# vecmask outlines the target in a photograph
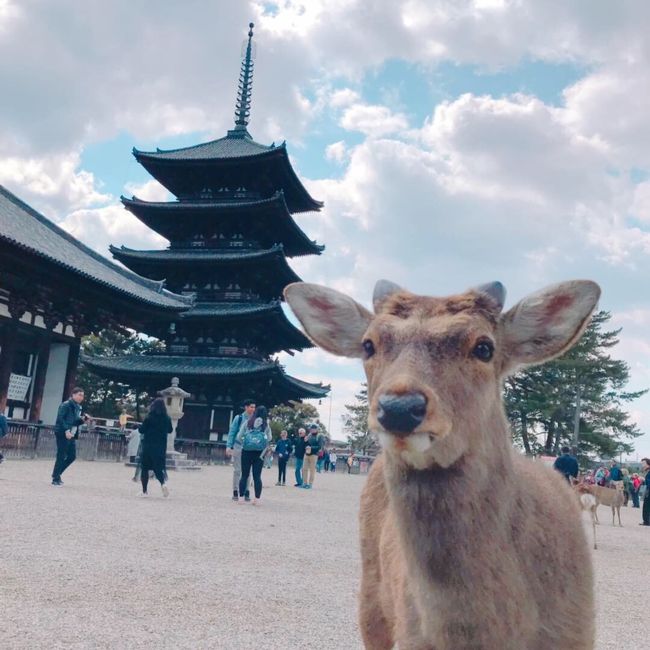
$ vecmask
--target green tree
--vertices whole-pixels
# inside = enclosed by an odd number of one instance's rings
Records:
[[[601,311],[596,313],[579,342],[562,357],[540,366],[527,369],[506,380],[504,392],[506,410],[513,427],[513,439],[528,453],[556,454],[562,445],[576,446],[582,455],[611,456],[622,451],[628,453],[633,450],[633,439],[642,434],[624,409],[625,405],[642,396],[646,391],[629,392],[624,389],[629,381],[629,366],[623,361],[612,358],[610,352],[619,342],[620,329],[607,331],[606,326],[612,316],[609,312]]]
[[[312,423],[318,423],[321,435],[328,437],[328,433],[326,427],[320,420],[318,409],[313,404],[292,401],[288,404],[276,406],[270,410],[271,424],[271,428],[274,440],[278,439],[281,431],[286,430],[291,434],[297,434],[298,428],[305,428]]]
[[[123,407],[130,414],[141,420],[142,413],[142,405],[148,401],[149,397],[146,393],[139,393],[125,384],[102,378],[95,374],[87,367],[82,362],[79,367],[77,383],[84,388],[86,395],[86,407],[89,413],[97,417],[115,418]],[[104,330],[97,335],[93,334],[83,338],[81,343],[82,353],[91,356],[115,356],[139,354],[163,349],[163,344],[158,341],[134,333],[111,330]]]
[[[355,402],[352,404],[346,404],[345,408],[347,412],[343,417],[343,429],[347,434],[348,440],[353,450],[359,451],[364,454],[374,453],[378,447],[375,437],[368,431],[368,423],[369,407],[368,400],[367,383],[363,382],[361,389],[355,396]]]

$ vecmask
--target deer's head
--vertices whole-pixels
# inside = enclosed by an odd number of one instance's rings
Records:
[[[337,355],[362,358],[368,380],[369,426],[389,455],[414,468],[449,467],[468,452],[504,441],[504,431],[500,390],[503,378],[519,366],[540,363],[562,354],[575,343],[586,326],[601,293],[598,285],[589,281],[573,281],[554,285],[529,296],[503,314],[505,291],[500,283],[485,285],[455,296],[440,298],[415,295],[387,281],[379,281],[373,295],[374,315],[343,293],[317,285],[298,282],[285,288],[285,297],[311,339],[322,348]]]

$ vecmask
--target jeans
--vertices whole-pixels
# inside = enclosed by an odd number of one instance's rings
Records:
[[[305,456],[305,470],[303,474],[303,478],[304,484],[312,486],[314,482],[316,470],[316,463],[317,459],[315,455]]]
[[[252,469],[255,496],[256,500],[261,497],[262,489],[262,484],[261,475],[264,461],[260,456],[260,451],[250,451],[244,450],[241,454],[241,465],[242,471],[239,486],[239,491],[240,495],[245,491],[249,478],[251,470]]]
[[[285,484],[286,482],[286,470],[288,458],[284,457],[278,457],[278,483]]]
[[[301,458],[296,458],[295,465],[295,476],[297,485],[303,485],[302,471],[303,465],[305,460]]]
[[[76,442],[74,438],[68,440],[64,434],[56,434],[57,451],[55,464],[52,475],[52,480],[60,480],[62,473],[76,460]]]
[[[247,481],[244,494],[239,492],[239,487],[242,471],[242,449],[241,444],[233,447],[232,451],[233,465],[233,480],[232,484],[233,493],[242,496],[249,496],[250,481]]]
[[[638,508],[640,507],[639,498],[639,492],[638,488],[637,490],[632,489],[631,492],[631,496],[634,508]]]

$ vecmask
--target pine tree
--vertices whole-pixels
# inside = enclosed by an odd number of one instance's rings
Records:
[[[328,434],[327,430],[324,424],[320,421],[318,409],[313,404],[298,402],[290,402],[289,404],[281,405],[275,407],[270,410],[271,428],[274,440],[278,439],[281,431],[286,430],[291,434],[297,434],[299,428],[306,428],[310,424],[315,423],[319,425],[319,433],[327,438]]]
[[[513,438],[528,453],[556,454],[562,445],[576,446],[582,454],[610,457],[621,451],[628,453],[633,450],[633,439],[642,434],[624,409],[625,405],[642,396],[646,391],[629,392],[624,389],[629,380],[629,367],[625,362],[611,357],[610,352],[619,342],[620,330],[604,330],[611,317],[610,312],[600,311],[595,314],[580,341],[562,357],[540,366],[527,369],[506,380],[504,394],[507,413],[513,427]]]
[[[369,409],[367,387],[367,383],[363,382],[361,390],[355,396],[355,404],[345,404],[346,413],[343,417],[343,427],[348,436],[348,440],[353,450],[358,451],[365,455],[377,451],[378,446],[375,437],[368,431],[368,421]]]

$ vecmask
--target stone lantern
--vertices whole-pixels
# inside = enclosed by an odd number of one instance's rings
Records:
[[[167,412],[172,422],[173,429],[172,433],[168,435],[167,448],[167,452],[168,456],[175,453],[174,443],[176,438],[176,433],[178,421],[183,417],[183,411],[184,399],[190,397],[191,395],[179,387],[179,379],[175,376],[171,381],[171,386],[163,390],[158,393],[165,401]]]

